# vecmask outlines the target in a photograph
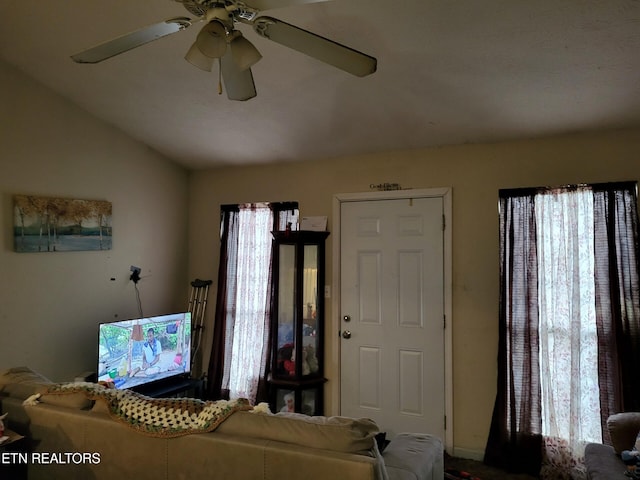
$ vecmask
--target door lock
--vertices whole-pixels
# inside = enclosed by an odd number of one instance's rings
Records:
[[[349,330],[346,330],[342,332],[342,337],[345,339],[350,339],[352,334],[351,333]]]
[[[344,315],[343,317],[343,321],[348,322],[352,319],[351,318],[349,315]]]

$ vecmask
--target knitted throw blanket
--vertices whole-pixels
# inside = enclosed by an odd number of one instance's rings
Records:
[[[133,429],[145,435],[157,437],[175,437],[195,433],[203,433],[215,430],[224,420],[237,411],[254,409],[246,399],[206,401],[190,398],[151,398],[129,390],[121,390],[106,388],[99,384],[83,382],[56,384],[48,389],[47,394],[65,394],[82,393],[92,400],[105,402],[111,417]]]

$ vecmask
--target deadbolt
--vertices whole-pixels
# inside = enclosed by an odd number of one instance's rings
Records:
[[[349,315],[344,315],[343,317],[343,321],[348,322],[352,319],[351,318]]]
[[[343,330],[342,337],[345,339],[350,339],[351,337],[351,332],[349,330],[345,330],[344,332]]]

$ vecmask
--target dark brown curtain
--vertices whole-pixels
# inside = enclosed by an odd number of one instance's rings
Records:
[[[232,325],[227,326],[228,299],[233,297],[229,292],[235,292],[236,265],[233,260],[237,257],[238,231],[237,221],[240,206],[221,206],[221,228],[219,263],[216,300],[216,307],[213,330],[213,337],[211,355],[209,363],[207,389],[207,399],[228,399],[229,392],[222,389],[222,380],[225,375],[225,352],[229,352],[231,347],[227,345],[227,331]]]
[[[598,334],[600,401],[603,438],[606,443],[610,443],[606,420],[610,414],[625,411],[638,411],[640,407],[640,389],[636,369],[640,362],[640,298],[638,280],[638,256],[637,195],[635,182],[594,185],[594,222],[596,306],[596,318]]]
[[[229,375],[229,368],[232,351],[232,346],[235,310],[232,302],[236,295],[237,265],[237,253],[239,237],[238,219],[240,208],[256,208],[251,205],[223,205],[220,212],[221,218],[220,225],[221,233],[218,277],[211,357],[209,361],[207,392],[207,399],[229,399],[229,391],[225,384],[225,380]],[[266,377],[268,372],[269,347],[270,343],[269,313],[272,302],[272,288],[270,275],[265,318],[255,320],[265,322],[261,368],[261,376],[258,387],[256,402],[267,401]],[[297,230],[298,202],[276,202],[268,204],[273,212],[272,231],[283,230],[289,227]]]
[[[541,409],[538,355],[538,293],[536,232],[534,205],[534,193],[517,196],[501,192],[500,201],[499,249],[500,255],[500,288],[498,370],[498,389],[487,446],[485,452],[485,463],[518,473],[538,474],[542,458]]]
[[[497,394],[484,462],[512,471],[537,475],[542,458],[541,413],[538,361],[539,338],[538,332],[537,260],[535,213],[535,195],[543,189],[521,189],[500,191],[500,288],[498,378]],[[606,420],[613,413],[640,409],[640,387],[635,370],[640,363],[640,292],[638,276],[638,219],[636,182],[592,184],[594,199],[594,247],[596,298],[596,320],[598,333],[601,422],[604,442],[609,443]]]

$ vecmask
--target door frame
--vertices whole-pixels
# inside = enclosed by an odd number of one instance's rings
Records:
[[[446,451],[453,452],[453,361],[452,348],[453,344],[452,319],[452,196],[452,189],[449,187],[435,188],[335,194],[333,198],[332,245],[332,317],[331,321],[333,333],[340,332],[340,321],[341,287],[340,283],[341,253],[340,229],[341,221],[341,204],[347,202],[423,198],[431,198],[438,197],[443,199],[444,230],[443,235],[443,249],[444,313],[445,317],[444,348],[445,410],[446,423],[444,445]],[[330,341],[332,348],[332,353],[328,371],[330,378],[335,379],[335,386],[331,390],[332,415],[339,415],[341,407],[340,402],[341,397],[340,386],[340,362],[341,344],[339,335],[333,335]]]

